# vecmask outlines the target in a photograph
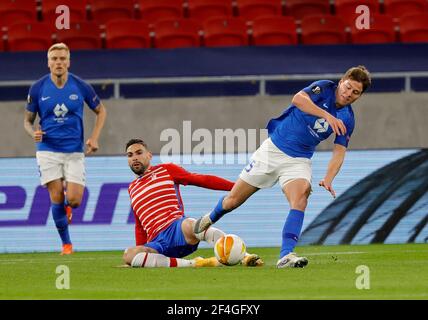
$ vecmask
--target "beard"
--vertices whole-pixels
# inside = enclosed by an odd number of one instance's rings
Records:
[[[142,163],[138,162],[131,165],[130,164],[130,168],[135,174],[140,176],[144,174],[147,168],[147,166],[144,166]],[[138,166],[135,166],[136,165]]]

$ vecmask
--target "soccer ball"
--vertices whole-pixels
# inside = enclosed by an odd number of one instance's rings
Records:
[[[244,242],[241,238],[236,235],[232,234],[228,234],[219,238],[216,242],[214,246],[214,252],[216,257],[219,262],[225,265],[232,266],[237,264],[244,258],[246,251],[246,246]]]

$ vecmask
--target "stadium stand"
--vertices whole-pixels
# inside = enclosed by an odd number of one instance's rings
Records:
[[[64,5],[68,7],[70,11],[70,21],[82,21],[87,19],[87,0],[43,0],[41,6],[42,20],[45,22],[54,23],[57,17],[56,8],[60,5]]]
[[[184,17],[183,2],[182,0],[139,0],[139,6],[140,10],[139,11],[140,18],[150,23],[156,23],[163,20],[178,19]]]
[[[300,20],[307,16],[314,15],[326,15],[331,13],[330,2],[327,0],[287,0],[285,6],[287,15],[291,15],[297,19]]]
[[[329,15],[311,15],[303,18],[301,23],[302,33],[302,44],[346,44],[345,25],[341,19],[337,17]]]
[[[155,32],[155,47],[165,49],[188,47],[199,47],[201,43],[200,38],[199,32],[202,28],[197,22],[190,19],[183,19],[178,19],[166,20],[156,23],[154,28]]]
[[[118,19],[123,18],[135,18],[135,5],[134,0],[123,0],[119,1],[115,0],[90,0],[90,9],[92,20],[99,24],[106,24],[110,20]]]
[[[240,17],[250,21],[258,17],[267,16],[277,15],[278,16],[282,15],[282,7],[281,0],[237,0],[237,6],[238,12]]]
[[[140,20],[128,19],[118,19],[107,22],[105,31],[106,37],[106,48],[110,49],[137,48],[147,48],[151,47],[151,42],[148,23],[144,21]]]
[[[297,40],[296,25],[294,20],[292,17],[282,16],[265,16],[253,20],[252,30],[252,34],[253,44],[257,46],[274,45],[297,45]]]
[[[401,41],[405,43],[414,42],[428,42],[428,13],[418,13],[420,14],[407,15],[402,17],[399,22],[400,26],[400,37]]]
[[[359,29],[354,25],[352,26],[351,31],[351,42],[355,44],[363,44],[386,43],[391,43],[396,41],[395,25],[391,16],[384,14],[372,14],[370,17],[370,29]]]
[[[100,34],[101,32],[98,25],[96,23],[89,21],[82,21],[80,22],[72,22],[70,25],[70,29],[63,29],[57,31],[57,39],[59,42],[63,42],[67,43],[71,50],[86,49],[102,49],[102,43]]]
[[[210,47],[240,46],[245,46],[249,44],[249,42],[246,24],[244,20],[237,18],[223,18],[214,18],[210,19],[203,24],[204,36],[204,42],[205,46]]]
[[[380,9],[379,0],[335,0],[334,5],[335,11],[335,15],[340,18],[349,25],[353,25],[356,20],[361,13],[356,13],[356,8],[361,5],[368,7],[370,11],[370,16],[380,13]]]
[[[10,25],[8,28],[8,46],[10,51],[32,51],[47,50],[52,44],[52,38],[53,28],[51,24],[35,22],[33,23],[21,23]]]
[[[384,0],[384,11],[388,14],[395,18],[400,18],[406,15],[410,14],[426,12],[428,9],[428,2],[425,0]]]
[[[224,16],[233,16],[233,9],[231,0],[188,0],[188,16],[193,19],[201,21],[201,22],[213,17]]]
[[[0,28],[13,24],[23,22],[35,22],[37,19],[36,2],[33,0],[2,0],[0,3]]]

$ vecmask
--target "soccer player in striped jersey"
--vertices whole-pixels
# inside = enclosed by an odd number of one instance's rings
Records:
[[[233,182],[211,175],[206,175],[191,173],[179,166],[171,163],[151,166],[152,155],[144,141],[140,139],[131,139],[126,146],[129,167],[138,177],[130,184],[128,189],[132,207],[135,217],[135,230],[136,246],[126,249],[123,256],[124,261],[128,266],[137,267],[205,267],[219,266],[220,264],[215,257],[208,258],[182,259],[197,250],[200,240],[196,238],[193,231],[195,219],[184,217],[184,209],[178,185],[193,185],[215,190],[232,190]],[[226,233],[216,228],[212,227],[207,229],[201,240],[213,244]],[[246,254],[241,264],[247,266],[263,266],[263,261],[255,254]]]

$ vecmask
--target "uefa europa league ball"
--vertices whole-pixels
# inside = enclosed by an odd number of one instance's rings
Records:
[[[239,236],[232,234],[227,234],[227,235],[220,237],[216,242],[214,246],[214,252],[216,257],[219,262],[225,265],[232,266],[237,264],[241,262],[245,255],[246,251],[246,246],[243,240]]]

